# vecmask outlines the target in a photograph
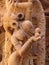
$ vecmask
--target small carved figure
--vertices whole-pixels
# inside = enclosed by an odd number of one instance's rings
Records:
[[[33,29],[35,29],[33,28],[33,24],[30,21],[25,21],[22,23],[22,29],[20,28],[20,30],[14,32],[13,35],[12,34],[11,41],[14,46],[14,47],[17,50],[15,51],[10,56],[8,60],[8,65],[22,65],[22,63],[24,64],[24,61],[23,60],[21,61],[22,58],[24,58],[24,60],[26,60],[26,62],[25,62],[26,64],[25,65],[28,63],[29,63],[29,62],[27,62],[27,59],[26,58],[28,58],[29,61],[30,61],[31,65],[33,65],[33,57],[32,57],[32,64],[31,61],[29,57],[31,57],[32,53],[29,52],[30,48],[33,48],[31,47],[33,43],[41,39],[40,33],[39,33],[40,32],[40,29],[38,28],[35,30],[35,35],[33,36],[33,34],[32,34],[32,36],[30,35],[31,33],[33,33]],[[28,55],[31,54],[30,56]],[[30,32],[32,32],[30,33]],[[20,63],[20,62],[22,62]],[[30,33],[30,34],[29,34]],[[25,55],[24,54],[25,54]],[[12,60],[13,59],[13,60]]]

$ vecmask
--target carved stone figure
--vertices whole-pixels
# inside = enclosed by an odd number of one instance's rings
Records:
[[[17,0],[17,1],[12,0],[8,1],[10,0],[6,0],[6,11],[3,17],[3,24],[5,31],[5,40],[4,55],[5,55],[4,58],[4,65],[35,65],[33,64],[40,65],[45,65],[45,19],[43,11],[43,9],[40,2],[37,0],[28,0],[28,2],[24,2],[24,1],[21,2]]]
[[[25,32],[21,30],[18,31],[12,36],[12,40],[11,41],[13,44],[16,50],[16,51],[10,55],[9,59],[8,59],[8,65],[21,65],[23,64],[26,65],[26,64],[29,65],[29,61],[31,65],[33,65],[33,56],[32,56],[33,54],[31,53],[31,49],[34,50],[32,48],[33,43],[41,39],[41,37],[38,31],[35,33],[35,36],[31,36],[31,37],[29,36],[29,34],[26,33],[26,35],[25,35]],[[30,38],[28,38],[28,37],[30,37]],[[27,38],[29,39],[27,40]],[[16,35],[16,34],[18,34]],[[27,41],[25,42],[25,41]],[[24,54],[26,54],[24,55]],[[27,37],[26,36],[27,36]],[[26,40],[25,40],[26,39]],[[14,57],[15,56],[15,57]],[[12,60],[13,59],[13,60]]]

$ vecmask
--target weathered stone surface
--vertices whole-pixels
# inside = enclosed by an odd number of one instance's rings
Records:
[[[17,1],[17,4],[16,1],[13,0],[13,1],[6,0],[5,3],[6,1],[4,13],[2,20],[3,22],[3,26],[5,30],[5,42],[3,54],[4,54],[2,65],[4,62],[4,65],[21,65],[19,64],[24,65],[31,65],[29,64],[34,65],[34,64],[41,65],[45,65],[45,17],[43,9],[41,4],[39,0],[29,0],[26,2],[25,3],[24,0],[22,1],[24,2],[21,1]],[[16,62],[17,59],[16,58],[17,53],[16,55],[17,52],[18,54],[18,57],[17,57],[19,59],[17,63]],[[26,23],[22,23],[24,22],[25,22],[25,21],[29,23],[28,24]],[[38,39],[41,39],[41,40],[37,42]],[[15,33],[15,35],[12,39],[12,37]],[[20,44],[19,45],[15,44],[16,43]],[[32,43],[32,46],[29,45]],[[16,35],[16,39],[15,41],[15,37]],[[9,58],[10,61],[8,61]],[[39,30],[40,28],[40,32]],[[19,31],[20,29],[20,33]],[[12,55],[12,59],[11,57]],[[33,35],[33,38],[32,37]],[[42,36],[42,39],[41,38]],[[31,39],[31,42],[30,40]],[[32,40],[33,39],[33,42]],[[14,39],[14,42],[13,41]]]

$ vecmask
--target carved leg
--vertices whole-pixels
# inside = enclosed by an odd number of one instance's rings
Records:
[[[8,62],[7,64],[8,60],[8,59],[11,53],[11,46],[12,48],[11,42],[8,38],[7,34],[5,34],[5,50],[4,51],[5,57],[4,61],[5,59],[4,63],[5,61],[5,65],[8,65]]]

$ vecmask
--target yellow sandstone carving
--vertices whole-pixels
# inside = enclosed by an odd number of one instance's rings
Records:
[[[5,39],[4,54],[4,65],[34,65],[36,62],[36,65],[45,65],[45,19],[43,11],[43,9],[39,0],[29,0],[26,2],[23,1],[21,2],[17,0],[18,1],[11,0],[7,0],[5,1],[6,3],[6,9],[5,13],[3,17],[3,24],[5,31]],[[37,62],[34,61],[35,59],[36,61]]]

